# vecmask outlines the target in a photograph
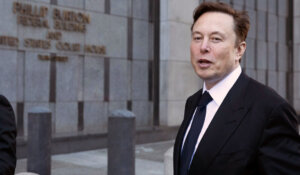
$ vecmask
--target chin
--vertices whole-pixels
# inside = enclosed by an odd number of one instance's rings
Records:
[[[212,78],[214,76],[205,71],[197,70],[196,73],[200,78],[204,80],[208,80]]]

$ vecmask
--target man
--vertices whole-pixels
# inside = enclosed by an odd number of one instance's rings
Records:
[[[203,88],[187,99],[183,121],[177,135],[174,147],[174,175],[300,175],[300,139],[298,128],[298,120],[294,110],[286,101],[269,88],[248,77],[241,70],[240,61],[246,49],[246,44],[245,40],[249,29],[249,18],[246,12],[235,10],[225,3],[205,2],[194,10],[194,21],[192,27],[192,40],[190,46],[191,62],[196,73],[204,82]]]
[[[13,175],[15,170],[16,164],[16,128],[14,114],[13,110],[10,104],[6,98],[4,96],[0,95],[0,175]]]

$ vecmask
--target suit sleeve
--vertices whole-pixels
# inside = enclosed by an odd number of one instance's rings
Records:
[[[265,127],[260,144],[259,153],[259,158],[258,162],[260,171],[265,175],[300,175],[300,139],[298,126],[299,124],[296,114],[292,107],[287,103],[283,103],[278,106],[271,112]]]
[[[13,110],[7,99],[4,96],[0,95],[0,174],[3,175],[13,175],[15,170],[16,164],[16,129],[15,118]]]

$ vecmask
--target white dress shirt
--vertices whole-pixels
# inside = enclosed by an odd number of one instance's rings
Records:
[[[229,91],[237,80],[240,75],[242,71],[241,67],[239,65],[236,69],[229,74],[222,80],[215,85],[209,90],[207,90],[205,82],[203,85],[203,92],[208,91],[211,96],[213,100],[207,104],[205,118],[203,126],[198,138],[192,157],[193,157],[198,146],[213,118]],[[184,137],[183,143],[185,143],[185,140],[190,129],[197,108],[196,108],[193,115],[191,120]],[[184,144],[182,144],[182,149]]]

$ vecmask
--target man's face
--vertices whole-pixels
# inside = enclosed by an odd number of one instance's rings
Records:
[[[219,12],[206,12],[198,18],[192,30],[192,39],[190,47],[191,57],[191,62],[195,71],[199,77],[203,79],[206,83],[208,90],[221,80],[227,75],[235,69],[239,64],[239,60],[244,52],[246,46],[245,41],[236,46],[236,35],[234,31],[234,22],[233,17],[227,14]]]

